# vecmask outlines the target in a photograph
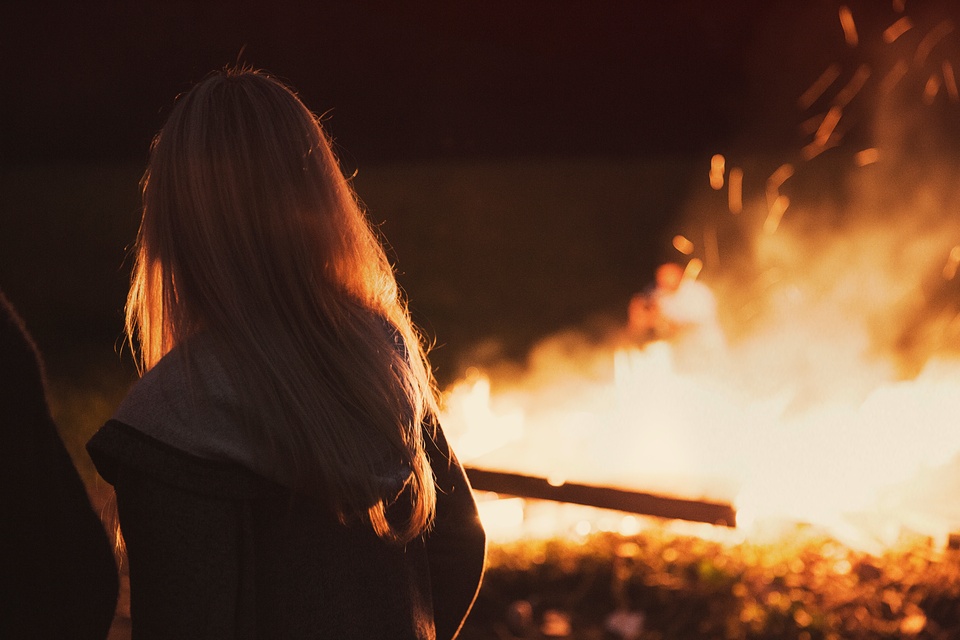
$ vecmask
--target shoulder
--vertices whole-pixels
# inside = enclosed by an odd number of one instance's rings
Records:
[[[151,478],[156,481],[174,488],[208,496],[232,499],[248,498],[280,490],[280,487],[239,464],[229,461],[206,459],[184,451],[117,420],[110,420],[87,442],[87,450],[99,473],[109,484],[116,485],[124,471]]]
[[[158,442],[199,459],[235,463],[268,478],[283,482],[284,473],[268,466],[259,447],[255,445],[244,425],[244,415],[248,413],[243,396],[236,391],[222,362],[202,340],[191,343],[189,352],[176,350],[166,355],[133,386],[111,418]]]

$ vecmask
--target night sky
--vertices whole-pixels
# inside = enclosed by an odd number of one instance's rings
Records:
[[[377,2],[323,1],[213,2],[110,2],[70,3],[18,2],[4,11],[2,42],[5,65],[1,150],[4,166],[55,160],[140,159],[174,97],[209,71],[238,60],[272,71],[290,82],[313,110],[329,113],[328,124],[341,146],[363,162],[455,157],[503,157],[557,155],[623,156],[716,149],[744,132],[744,123],[760,112],[756,101],[777,99],[753,79],[769,51],[765,30],[791,12],[790,3],[755,0],[604,1],[590,2],[568,0]],[[808,22],[834,27],[835,2],[802,2]],[[819,56],[813,56],[804,74],[816,76]]]
[[[832,63],[841,64],[845,82],[861,62],[887,56],[879,32],[906,14],[921,34],[946,18],[960,25],[960,7],[947,0],[907,0],[901,13],[895,0],[852,0],[846,3],[856,18],[861,42],[854,48],[845,43],[836,0],[598,0],[428,0],[420,2],[357,1],[53,2],[21,0],[6,4],[0,26],[0,54],[5,63],[0,118],[0,283],[42,335],[55,333],[53,318],[115,341],[126,276],[122,252],[135,231],[137,178],[146,160],[148,146],[175,98],[210,71],[238,61],[271,71],[292,85],[331,131],[346,172],[419,164],[592,158],[655,165],[670,157],[706,169],[710,155],[788,157],[804,144],[796,98]],[[533,296],[545,276],[605,260],[626,275],[605,300],[615,308],[660,256],[627,257],[614,264],[617,243],[624,234],[663,229],[684,198],[686,176],[673,175],[647,207],[659,220],[603,219],[585,206],[580,221],[571,207],[560,225],[547,207],[523,209],[536,219],[519,231],[551,247],[528,257],[494,255],[495,239],[479,249],[454,231],[515,222],[507,214],[481,221],[482,203],[453,223],[453,231],[420,234],[452,245],[457,258],[486,250],[485,261],[500,264],[511,283],[510,269],[528,270],[529,290],[509,293],[492,279],[449,274],[448,288],[489,287],[473,304],[505,316],[525,304],[538,311],[547,307]],[[400,222],[384,228],[392,235],[426,319],[440,315],[417,276],[453,267],[415,260],[431,250]],[[578,319],[570,304],[554,313],[553,326]],[[439,333],[466,322],[460,316],[436,321]],[[107,201],[113,221],[90,223]],[[957,51],[956,32],[938,46]],[[518,201],[537,203],[533,196],[520,193]],[[560,229],[538,238],[534,229]],[[557,278],[556,288],[578,286]],[[450,308],[472,302],[451,299]],[[579,242],[579,258],[569,240]]]
[[[376,2],[281,0],[274,2],[51,2],[23,0],[7,4],[0,30],[0,46],[5,64],[0,151],[3,166],[61,160],[142,159],[174,96],[212,70],[239,60],[268,70],[292,83],[312,109],[328,115],[328,125],[342,147],[365,163],[427,158],[574,155],[628,156],[713,150],[734,144],[771,148],[790,144],[795,118],[781,117],[795,107],[796,96],[831,62],[844,61],[875,47],[877,32],[905,14],[918,23],[960,13],[954,3],[943,0],[906,0],[904,14],[894,10],[897,0],[856,0],[846,3],[856,16],[862,42],[857,52],[844,44],[835,0],[673,0],[669,2],[556,0]]]

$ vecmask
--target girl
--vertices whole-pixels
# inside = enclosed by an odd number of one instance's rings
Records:
[[[143,209],[127,311],[127,333],[141,360],[143,376],[87,447],[101,475],[115,487],[119,520],[129,559],[133,638],[453,638],[472,605],[482,574],[485,540],[469,485],[436,420],[437,406],[431,371],[384,252],[343,175],[317,119],[286,86],[264,73],[241,68],[212,75],[178,100],[154,143],[142,183]]]

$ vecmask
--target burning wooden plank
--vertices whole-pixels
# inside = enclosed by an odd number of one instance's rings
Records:
[[[675,498],[614,488],[573,483],[551,484],[547,479],[513,473],[466,467],[466,473],[474,489],[511,495],[520,497],[571,503],[671,519],[677,519],[733,527],[736,523],[736,513],[731,505],[706,501]]]

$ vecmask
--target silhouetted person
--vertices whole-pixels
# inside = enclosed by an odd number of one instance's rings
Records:
[[[83,484],[59,436],[47,406],[42,365],[37,350],[8,300],[0,293],[0,485],[0,639],[103,640],[109,631],[117,600],[118,580],[114,556],[104,528],[93,510]]]
[[[143,376],[87,447],[101,475],[115,487],[120,525],[128,553],[133,638],[448,639],[456,635],[473,603],[483,571],[485,538],[469,483],[440,430],[434,385],[423,347],[399,293],[391,264],[342,173],[319,121],[288,88],[264,73],[236,69],[210,76],[178,100],[153,145],[143,184],[143,210],[127,312],[128,333],[142,359]]]

